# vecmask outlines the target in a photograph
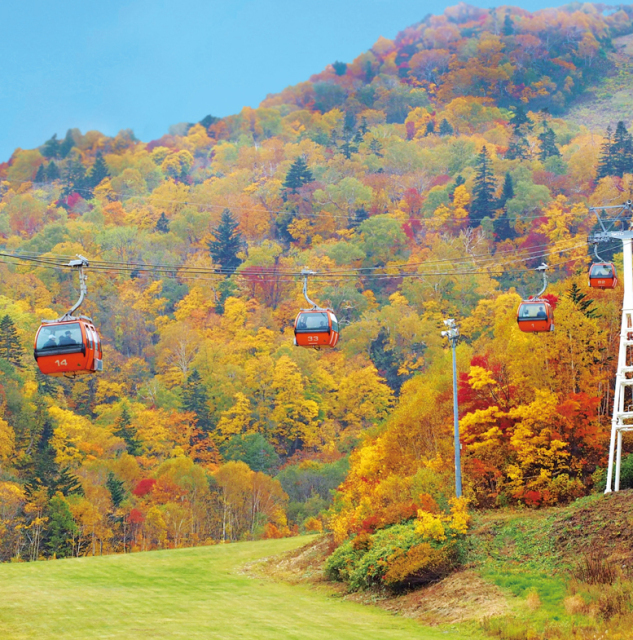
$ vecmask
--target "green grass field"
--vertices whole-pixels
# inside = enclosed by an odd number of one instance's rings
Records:
[[[250,561],[286,551],[306,543],[306,537],[209,547],[31,563],[0,565],[0,639],[5,640],[36,639],[40,640],[141,639],[256,639],[381,640],[436,639],[454,640],[472,637],[463,629],[428,629],[413,621],[396,617],[378,609],[345,601],[318,590],[255,578],[240,572],[240,567]]]

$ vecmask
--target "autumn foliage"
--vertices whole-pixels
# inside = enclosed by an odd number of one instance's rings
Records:
[[[588,289],[585,273],[591,260],[586,239],[596,224],[589,207],[633,198],[633,176],[607,156],[617,146],[606,131],[592,131],[561,114],[614,66],[612,51],[633,28],[630,8],[585,4],[534,12],[512,7],[485,10],[460,4],[403,30],[393,41],[382,38],[349,64],[338,63],[236,115],[174,126],[169,134],[144,144],[127,130],[113,137],[74,129],[31,150],[18,149],[0,168],[0,234],[5,251],[41,260],[0,262],[0,350],[0,556],[3,560],[134,551],[288,535],[297,531],[331,531],[340,547],[331,563],[331,574],[359,588],[379,584],[397,587],[433,580],[456,565],[467,526],[466,505],[453,503],[452,362],[441,332],[444,318],[457,318],[463,336],[457,350],[464,491],[470,508],[539,507],[567,502],[592,490],[604,467],[622,293]],[[89,295],[81,311],[93,317],[104,341],[104,373],[81,379],[49,379],[36,374],[29,350],[40,319],[59,317],[77,298],[76,284],[67,270],[47,268],[46,260],[70,260],[76,253],[90,257]],[[307,266],[319,274],[310,281],[310,298],[335,309],[342,329],[339,347],[329,353],[293,348],[292,320],[305,301],[298,273]],[[524,334],[516,326],[516,306],[542,287],[534,268],[546,259],[551,266],[548,299],[556,311],[555,331],[547,335]],[[625,141],[628,123],[612,124]],[[616,246],[608,254],[620,266]]]

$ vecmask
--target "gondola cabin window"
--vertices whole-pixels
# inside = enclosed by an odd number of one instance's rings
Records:
[[[38,333],[36,347],[36,351],[47,351],[75,345],[82,345],[83,341],[82,338],[80,325],[77,321],[76,323],[67,324],[47,327],[43,327]]]
[[[308,332],[327,332],[329,328],[328,316],[327,312],[313,312],[309,313],[303,313],[299,315],[299,319],[297,325],[297,332],[305,333]]]

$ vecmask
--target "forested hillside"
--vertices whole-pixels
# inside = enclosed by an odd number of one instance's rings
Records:
[[[386,578],[396,584],[422,562],[419,540],[456,541],[468,526],[464,503],[449,500],[453,489],[451,355],[440,333],[445,317],[457,318],[463,338],[457,350],[465,491],[472,507],[561,504],[591,491],[605,463],[621,291],[588,290],[586,274],[593,250],[586,240],[597,224],[588,207],[633,199],[633,141],[626,122],[613,121],[609,131],[594,131],[565,119],[566,109],[612,73],[619,38],[633,32],[633,8],[585,4],[530,13],[518,8],[484,10],[461,4],[402,31],[393,41],[382,38],[352,62],[334,62],[319,74],[233,116],[173,126],[162,138],[145,143],[126,130],[113,137],[73,129],[30,150],[18,149],[0,168],[0,319],[0,558],[31,559],[192,545],[332,528],[339,542],[352,535],[366,540],[389,525],[404,527],[413,551]],[[30,350],[40,321],[61,316],[78,298],[77,274],[62,266],[78,254],[88,257],[88,297],[81,310],[92,317],[103,338],[104,373],[72,379],[45,377],[38,372]],[[342,328],[338,347],[328,352],[293,347],[292,322],[304,302],[300,272],[310,268],[309,297],[336,312]],[[550,264],[548,297],[556,313],[554,333],[525,335],[516,326],[519,300],[540,291],[539,264]],[[617,245],[603,245],[600,254],[610,259]]]

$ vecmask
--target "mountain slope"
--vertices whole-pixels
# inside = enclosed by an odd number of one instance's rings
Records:
[[[614,65],[613,71],[606,77],[590,89],[571,106],[564,116],[567,121],[585,126],[592,131],[606,131],[607,127],[613,128],[615,123],[619,120],[629,122],[633,121],[633,34],[614,39],[613,44],[615,51],[608,55]]]

